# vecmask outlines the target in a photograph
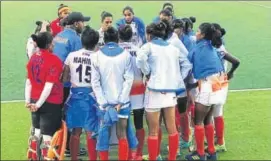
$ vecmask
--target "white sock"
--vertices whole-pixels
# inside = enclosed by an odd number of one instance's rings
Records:
[[[52,137],[52,136],[47,135],[43,135],[43,140],[45,144],[51,143]]]
[[[38,137],[38,139],[41,135],[40,129],[35,128],[34,132],[34,136]]]

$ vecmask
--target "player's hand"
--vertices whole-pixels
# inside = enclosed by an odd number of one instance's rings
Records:
[[[31,104],[30,109],[31,112],[35,112],[40,108],[35,104]]]
[[[115,108],[118,113],[121,107],[121,104],[119,104],[114,107]]]
[[[229,72],[228,71],[227,76],[228,80],[232,79],[233,77],[233,73]]]
[[[32,103],[26,102],[25,101],[25,106],[26,108],[30,108],[31,104]]]

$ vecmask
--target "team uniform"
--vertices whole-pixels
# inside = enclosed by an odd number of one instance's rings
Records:
[[[66,121],[68,129],[79,128],[83,128],[87,131],[93,132],[97,131],[97,123],[96,108],[95,104],[96,104],[95,98],[91,86],[91,56],[95,53],[82,48],[81,50],[74,52],[70,53],[65,61],[65,65],[69,66],[71,79],[70,81],[72,85],[70,94],[68,98],[66,103],[67,109],[67,114]]]
[[[134,17],[131,23],[129,23],[130,27],[131,26],[133,33],[131,41],[135,46],[140,47],[146,42],[145,33],[145,25],[143,21],[139,18],[134,16]],[[123,18],[119,20],[118,20],[116,24],[117,28],[119,28],[119,26],[128,24],[125,19]]]
[[[212,45],[210,41],[203,39],[198,41],[195,47],[189,54],[188,58],[192,62],[193,66],[193,74],[195,78],[198,82],[198,92],[196,96],[195,102],[208,107],[205,108],[209,108],[210,106],[217,105],[223,103],[224,98],[223,97],[223,92],[222,88],[227,84],[227,79],[225,76],[223,66],[217,53],[216,49]],[[208,148],[209,158],[216,154],[215,149],[212,144],[214,137],[214,128],[212,124],[203,126],[201,125],[195,125],[195,138],[197,146],[197,152],[200,158],[203,159],[205,158],[204,145],[204,136],[206,135],[207,140],[208,144]],[[194,155],[193,153],[190,155],[186,155],[186,159],[190,160],[194,160]]]
[[[182,93],[185,92],[185,86],[183,80],[189,73],[192,67],[187,58],[180,53],[179,49],[162,40],[159,37],[158,39],[154,39],[150,42],[146,44],[139,50],[137,58],[137,65],[145,75],[151,74],[149,81],[147,86],[148,90],[145,95],[145,100],[144,102],[146,111],[151,112],[159,111],[162,108],[171,107],[177,105],[176,96],[176,92]],[[167,72],[170,70],[172,72]]]
[[[43,135],[45,141],[49,141],[54,134],[61,126],[61,117],[62,119],[61,110],[61,105],[63,97],[63,87],[60,81],[60,77],[62,72],[62,64],[60,60],[53,54],[46,50],[40,49],[39,51],[32,55],[27,65],[27,82],[29,79],[29,85],[26,85],[26,99],[29,99],[30,103],[36,103],[40,105],[40,108],[36,112],[32,112],[32,126],[35,128],[34,137],[38,137],[35,139],[30,139],[30,148],[33,152],[28,153],[28,158],[37,159],[37,153],[39,143],[38,142],[40,135]],[[45,87],[46,87],[46,83],[53,83],[51,91],[46,99],[44,103],[39,102]],[[47,149],[43,149],[43,156],[46,156]]]
[[[189,31],[186,35],[185,32],[180,38],[184,45],[188,51],[188,52],[192,52],[190,51],[195,47],[196,43],[196,39],[195,34],[193,31]]]
[[[130,98],[131,104],[132,109],[142,109],[143,107],[144,94],[145,90],[145,86],[143,80],[143,75],[141,71],[136,65],[136,55],[139,48],[134,45],[130,42],[122,42],[124,43],[119,43],[119,46],[126,50],[131,54],[132,58],[132,66],[134,73],[134,79],[130,94]]]
[[[118,120],[118,118],[124,118],[129,119],[131,109],[129,96],[130,92],[133,82],[134,77],[132,65],[132,58],[129,53],[125,50],[119,47],[116,43],[111,42],[104,45],[98,52],[93,55],[92,69],[92,74],[91,81],[93,90],[100,108],[100,116],[101,120],[100,128],[97,141],[97,149],[102,155],[102,152],[106,151],[108,156],[110,134],[109,133],[109,128],[114,125]],[[130,121],[128,119],[127,132],[127,137],[129,144],[133,144],[136,148],[137,141],[132,130],[129,132],[131,125]],[[119,154],[128,152],[128,146],[122,138],[119,142]],[[120,111],[117,113],[113,107],[118,104],[122,104]]]
[[[60,19],[58,18],[54,20],[53,20],[50,25],[52,31],[52,35],[55,37],[58,33],[62,32],[64,28],[62,28],[64,27],[60,25]]]

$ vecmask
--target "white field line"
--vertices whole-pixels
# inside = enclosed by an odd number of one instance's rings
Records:
[[[267,91],[271,90],[271,88],[261,88],[257,89],[247,89],[233,90],[228,90],[231,92],[242,92],[257,91]],[[9,101],[1,101],[1,103],[13,103],[24,102],[24,100],[13,100]]]
[[[238,1],[236,2],[242,3],[249,4],[247,5],[252,5],[265,8],[271,9],[271,6],[268,6],[259,4],[246,1]]]

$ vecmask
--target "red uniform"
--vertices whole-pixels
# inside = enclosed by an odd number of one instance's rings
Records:
[[[31,93],[31,99],[38,100],[42,92],[46,82],[54,83],[52,90],[49,96],[46,101],[46,102],[56,104],[61,104],[63,100],[63,86],[60,80],[60,77],[62,73],[62,68],[63,68],[61,60],[55,55],[51,53],[47,50],[40,49],[39,53],[36,53],[32,56],[27,65],[27,72],[28,72],[27,76],[30,81],[32,86]]]
[[[52,30],[52,34],[54,37],[59,33],[64,30],[63,29],[63,28],[60,24],[60,19],[58,18],[54,20],[53,20],[50,25],[50,26]]]

